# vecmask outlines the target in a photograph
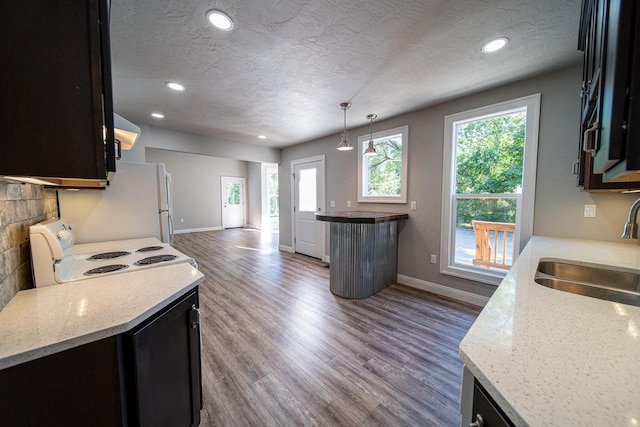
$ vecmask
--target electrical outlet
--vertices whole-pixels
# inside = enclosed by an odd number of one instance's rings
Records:
[[[584,207],[584,217],[587,218],[595,218],[596,216],[596,205],[594,204],[588,204],[590,205],[585,204]]]
[[[331,201],[330,202],[330,207],[334,208],[336,206],[336,202],[333,200]]]
[[[350,208],[351,206],[351,201],[347,201],[347,208]]]
[[[184,223],[184,219],[182,217],[180,220],[181,223]]]
[[[410,205],[410,209],[413,211],[416,211],[417,209],[417,205],[416,201],[411,201]]]
[[[437,255],[435,254],[431,254],[430,258],[430,262],[433,264],[436,264],[437,262]]]

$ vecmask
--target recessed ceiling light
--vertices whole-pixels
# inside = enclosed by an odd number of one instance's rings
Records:
[[[482,48],[482,52],[487,53],[495,52],[496,51],[502,48],[508,43],[509,39],[505,37],[501,37],[490,41],[483,46]]]
[[[160,113],[151,113],[151,116],[155,118],[160,119],[164,118],[164,115]]]
[[[233,30],[234,24],[230,17],[226,14],[220,11],[216,10],[209,10],[206,15],[211,24],[217,28],[224,31],[228,31]]]
[[[171,89],[178,91],[182,91],[185,90],[185,87],[181,84],[173,82],[167,82],[166,85],[168,87]]]
[[[258,135],[258,138],[261,139],[266,139],[268,138],[264,135]]]

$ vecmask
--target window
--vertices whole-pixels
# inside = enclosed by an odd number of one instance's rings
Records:
[[[408,125],[397,128],[374,133],[372,137],[377,154],[372,156],[365,156],[364,153],[371,138],[370,134],[358,138],[359,155],[358,160],[358,202],[389,203],[406,203],[407,197],[408,130]]]
[[[498,284],[515,260],[520,250],[532,235],[540,94],[526,97],[445,117],[443,167],[443,200],[440,272],[486,283]]]

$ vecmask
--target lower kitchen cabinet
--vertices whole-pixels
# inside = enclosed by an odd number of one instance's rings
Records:
[[[196,293],[192,293],[169,310],[127,335],[127,346],[133,356],[133,371],[131,377],[135,391],[129,395],[135,399],[132,417],[135,421],[134,425],[147,426],[197,426],[200,420],[199,415],[201,406],[201,380],[199,322],[198,301]]]
[[[507,416],[502,411],[480,384],[476,380],[474,385],[473,406],[473,423],[469,426],[478,427],[513,427],[513,425]]]
[[[199,413],[202,406],[201,390],[200,335],[198,304],[198,293],[196,289],[181,297],[131,331],[0,370],[0,401],[2,405],[1,424],[9,426],[29,426],[52,425],[79,426],[198,426],[200,421]]]

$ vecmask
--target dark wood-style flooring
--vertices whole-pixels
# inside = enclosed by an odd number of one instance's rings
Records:
[[[329,270],[324,262],[301,255],[277,251],[277,235],[246,229],[229,230],[176,235],[173,246],[195,258],[206,278],[200,289],[203,340],[202,369],[204,407],[201,425],[246,426],[310,425],[381,426],[405,425],[418,426],[457,426],[460,422],[458,406],[462,364],[458,356],[458,344],[479,313],[480,309],[400,285],[395,285],[367,299],[349,300],[334,296],[329,290]]]

